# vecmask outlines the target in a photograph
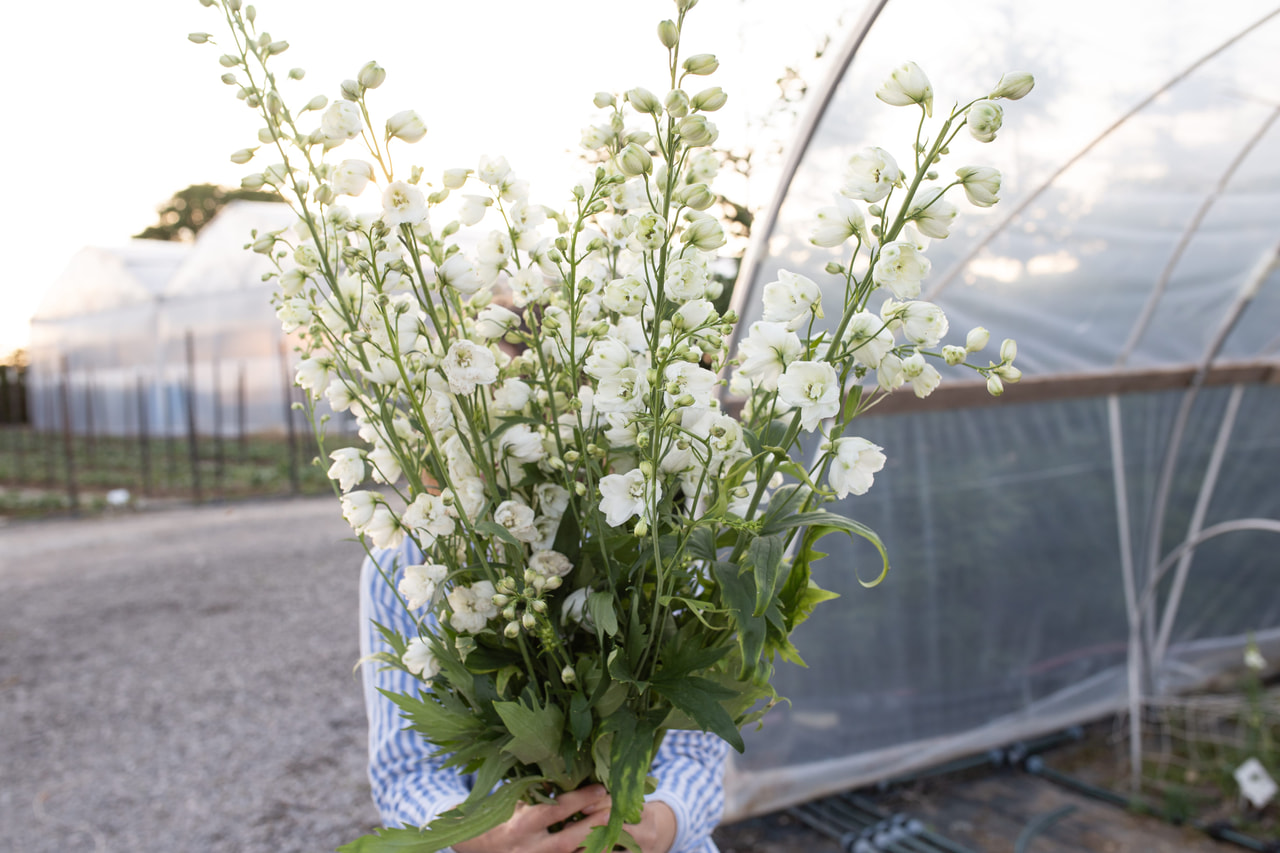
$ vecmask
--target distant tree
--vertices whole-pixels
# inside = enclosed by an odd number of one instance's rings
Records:
[[[211,184],[196,184],[179,191],[158,208],[159,222],[134,235],[135,239],[145,239],[184,242],[192,242],[199,231],[230,201],[239,200],[279,202],[280,198],[273,193],[239,189],[231,189]]]

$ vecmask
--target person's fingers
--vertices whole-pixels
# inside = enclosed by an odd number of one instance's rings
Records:
[[[585,845],[587,836],[594,827],[607,824],[610,816],[610,810],[607,800],[603,809],[592,813],[581,820],[568,824],[561,831],[549,834],[547,839],[551,842],[547,853],[573,853],[582,849]]]
[[[598,810],[601,803],[609,803],[608,793],[602,785],[593,785],[558,795],[553,803],[539,805],[531,808],[538,811],[538,819],[542,826],[546,827],[566,819],[579,812],[590,814]]]

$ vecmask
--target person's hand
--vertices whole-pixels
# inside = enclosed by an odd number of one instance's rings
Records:
[[[608,824],[611,801],[603,786],[594,785],[558,796],[554,803],[533,805],[518,804],[511,819],[478,837],[452,846],[456,853],[573,853],[583,848],[586,837],[593,827]],[[662,802],[645,803],[640,824],[625,826],[645,853],[668,853],[677,831],[676,820],[671,808]],[[548,828],[580,812],[585,819],[567,824],[560,831],[550,832]]]
[[[599,823],[592,818],[603,811],[607,823],[610,797],[602,785],[593,785],[557,796],[554,803],[530,805],[525,803],[518,803],[512,817],[504,823],[473,839],[452,845],[455,853],[572,853],[582,847],[591,828]],[[587,818],[570,823],[558,832],[550,832],[548,828],[580,812]]]

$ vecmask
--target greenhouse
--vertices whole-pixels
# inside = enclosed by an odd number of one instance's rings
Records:
[[[270,268],[264,258],[243,250],[252,230],[280,229],[292,225],[292,212],[284,205],[234,201],[225,207],[191,244],[136,239],[120,249],[83,248],[46,295],[31,322],[31,410],[34,423],[40,429],[61,429],[64,422],[61,388],[67,388],[65,417],[74,431],[136,436],[142,418],[150,435],[183,434],[189,429],[186,388],[193,388],[194,419],[200,434],[229,433],[242,425],[249,433],[284,429],[284,339],[270,303],[272,285],[261,277]]]
[[[734,298],[747,323],[759,318],[760,289],[783,269],[838,284],[823,268],[838,255],[811,245],[812,211],[830,204],[849,156],[874,144],[909,159],[917,112],[888,108],[873,96],[888,70],[911,58],[925,66],[941,112],[988,91],[1006,70],[1033,71],[1035,92],[1006,109],[998,147],[958,139],[940,170],[971,164],[996,166],[1004,176],[999,203],[982,211],[965,204],[949,239],[932,241],[922,299],[937,300],[960,336],[981,318],[996,340],[1015,338],[1024,378],[995,399],[967,373],[923,401],[899,392],[856,424],[853,431],[884,447],[890,461],[867,496],[848,499],[842,509],[880,532],[892,556],[889,577],[875,590],[860,589],[854,571],[875,574],[876,556],[832,535],[817,581],[843,595],[801,628],[795,641],[810,668],[781,665],[775,683],[792,702],[774,709],[731,767],[728,813],[739,818],[913,771],[1121,711],[1138,720],[1145,700],[1197,687],[1240,669],[1245,643],[1253,636],[1269,660],[1280,658],[1280,562],[1280,386],[1280,78],[1273,73],[1280,44],[1280,11],[1274,2],[1129,4],[1086,2],[1071,5],[1003,0],[974,4],[882,0],[868,4],[815,92],[774,202],[758,219]]]

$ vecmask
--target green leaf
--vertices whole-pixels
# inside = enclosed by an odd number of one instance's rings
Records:
[[[780,534],[761,536],[754,538],[748,548],[746,559],[754,573],[756,590],[753,616],[763,616],[779,584],[785,549],[784,537]]]
[[[741,753],[746,748],[741,735],[730,714],[721,704],[721,700],[735,697],[738,692],[705,678],[685,676],[668,677],[664,675],[653,678],[653,687],[670,701],[672,705],[690,716],[702,730],[715,733]]]
[[[379,829],[376,835],[364,836],[339,848],[339,853],[433,853],[451,845],[474,838],[510,819],[517,803],[527,795],[528,791],[546,781],[542,777],[534,776],[510,781],[496,791],[481,798],[475,806],[464,805],[444,813],[422,829],[409,828]]]
[[[808,527],[806,538],[808,542],[813,543],[829,533],[840,532],[865,539],[876,548],[882,558],[882,568],[878,577],[872,582],[864,581],[858,574],[858,582],[866,588],[871,588],[883,581],[889,570],[889,560],[886,548],[876,533],[870,528],[854,520],[841,515],[823,510],[820,510],[771,519],[765,526],[764,533],[775,533],[783,530],[800,527]]]
[[[580,693],[574,693],[570,704],[569,723],[569,729],[575,740],[580,744],[584,743],[590,737],[592,725],[592,718],[590,705],[586,697]]]
[[[719,586],[724,604],[728,607],[736,628],[738,642],[742,657],[742,673],[744,677],[753,672],[763,651],[766,634],[766,619],[754,615],[756,596],[754,577],[753,573],[740,573],[735,565],[726,561],[713,561],[710,566]]]
[[[594,591],[588,596],[586,604],[586,611],[596,626],[607,636],[617,636],[619,629],[618,619],[613,606],[613,597],[608,591]]]
[[[512,736],[512,742],[505,747],[506,751],[525,764],[536,764],[556,756],[559,750],[564,723],[563,712],[555,706],[531,708],[519,702],[494,702],[493,707],[502,719]]]
[[[508,544],[518,547],[522,547],[521,543],[514,536],[507,528],[495,522],[486,520],[479,522],[474,525],[475,532],[499,539]]]
[[[381,693],[399,707],[411,728],[426,735],[431,742],[436,743],[457,739],[465,739],[473,736],[485,728],[480,718],[470,713],[463,713],[447,708],[434,693],[422,691],[418,698],[379,689]]]

